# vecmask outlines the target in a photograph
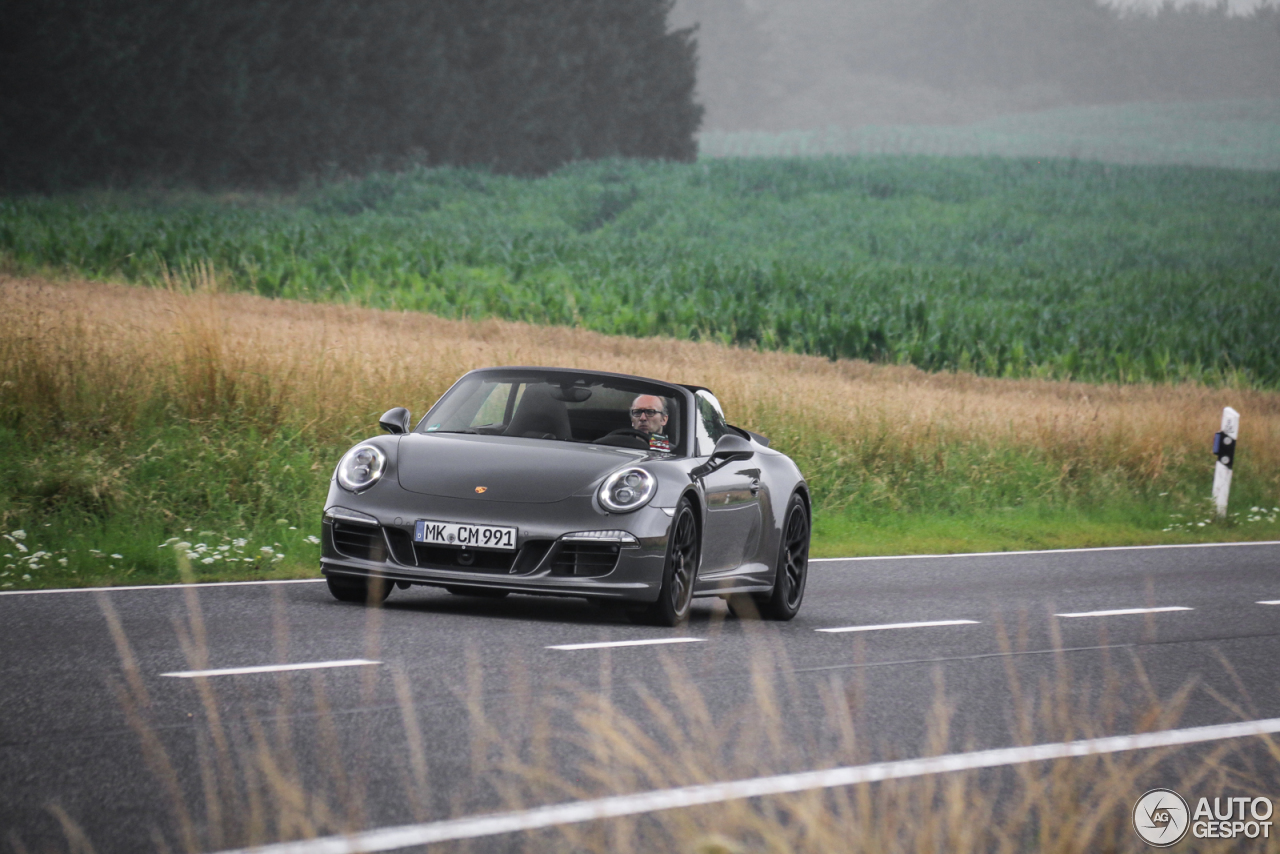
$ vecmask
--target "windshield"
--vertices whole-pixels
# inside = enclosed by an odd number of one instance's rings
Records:
[[[671,387],[643,381],[581,373],[483,371],[465,376],[435,405],[417,428],[420,433],[463,433],[607,445],[686,455],[686,437],[682,436],[679,392]]]

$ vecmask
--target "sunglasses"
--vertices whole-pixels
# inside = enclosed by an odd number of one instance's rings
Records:
[[[647,409],[631,409],[630,414],[632,418],[651,417],[659,415],[665,415],[665,411],[645,408]]]

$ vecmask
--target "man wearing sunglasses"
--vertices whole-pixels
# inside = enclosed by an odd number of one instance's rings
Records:
[[[630,412],[632,427],[651,436],[655,434],[663,434],[668,418],[665,401],[661,397],[641,394],[632,401]]]

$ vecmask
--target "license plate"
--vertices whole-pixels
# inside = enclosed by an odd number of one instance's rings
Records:
[[[415,525],[414,542],[465,548],[516,551],[517,528],[473,524],[440,522],[428,520],[418,520]]]

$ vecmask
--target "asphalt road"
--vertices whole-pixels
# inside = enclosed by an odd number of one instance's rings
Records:
[[[677,630],[645,627],[578,601],[519,596],[497,601],[458,597],[427,588],[396,591],[379,611],[339,603],[314,582],[136,589],[0,594],[0,849],[66,849],[63,815],[82,829],[99,852],[155,851],[157,833],[181,848],[179,818],[188,809],[204,851],[239,842],[210,830],[205,792],[219,786],[226,825],[252,821],[255,799],[245,794],[245,780],[292,779],[335,811],[334,824],[361,829],[597,795],[714,779],[1015,744],[1021,711],[1030,711],[1034,729],[1021,737],[1037,742],[1132,732],[1160,711],[1168,728],[1280,717],[1280,544],[1255,544],[814,562],[801,615],[788,625],[736,620],[719,600],[698,600],[690,624]],[[587,720],[603,697],[611,701],[611,728]],[[255,667],[272,670],[187,677],[193,671]],[[640,745],[640,758],[605,753],[609,746]],[[117,614],[128,655],[108,626]],[[940,742],[937,716],[943,707],[950,727]],[[623,646],[580,646],[634,641],[665,641]]]

